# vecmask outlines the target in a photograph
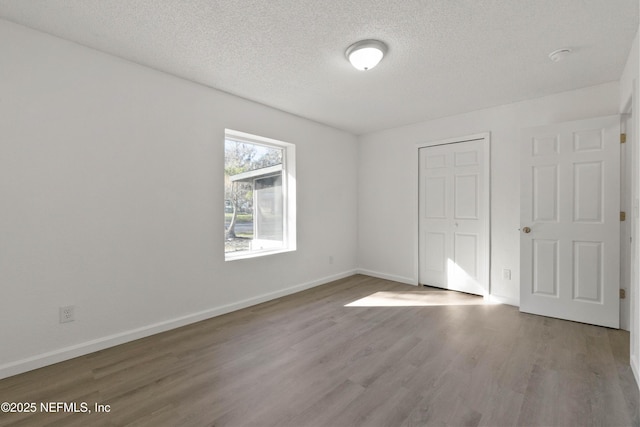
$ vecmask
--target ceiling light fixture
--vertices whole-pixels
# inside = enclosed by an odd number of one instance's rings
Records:
[[[346,51],[346,57],[356,69],[365,71],[373,68],[380,62],[387,51],[387,45],[380,41],[371,39],[357,42],[348,47]]]
[[[558,62],[562,60],[568,56],[572,51],[571,49],[567,48],[562,48],[556,50],[552,52],[548,55],[551,61],[556,62]]]

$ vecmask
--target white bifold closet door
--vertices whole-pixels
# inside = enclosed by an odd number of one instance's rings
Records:
[[[480,295],[486,295],[489,287],[485,282],[488,275],[488,199],[484,196],[488,193],[485,157],[485,139],[467,141],[420,148],[419,187],[419,280],[421,284]]]

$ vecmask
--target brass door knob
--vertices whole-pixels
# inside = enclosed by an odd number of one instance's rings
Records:
[[[525,233],[527,233],[527,234],[531,232],[531,228],[529,227],[525,227],[521,230]]]

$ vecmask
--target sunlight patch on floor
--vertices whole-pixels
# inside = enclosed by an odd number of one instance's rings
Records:
[[[345,307],[408,307],[431,306],[464,305],[481,305],[490,304],[483,297],[449,291],[422,292],[420,291],[405,291],[401,292],[395,291],[380,291],[345,305]]]

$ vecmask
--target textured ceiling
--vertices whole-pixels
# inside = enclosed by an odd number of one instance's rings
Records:
[[[612,81],[619,79],[638,26],[638,0],[246,0],[0,0],[0,17],[31,27],[135,62],[357,134],[364,133]],[[386,41],[390,50],[378,67],[365,73],[352,68],[343,55],[351,43],[368,37]],[[575,53],[560,63],[549,62],[548,53],[560,47],[570,47]]]

